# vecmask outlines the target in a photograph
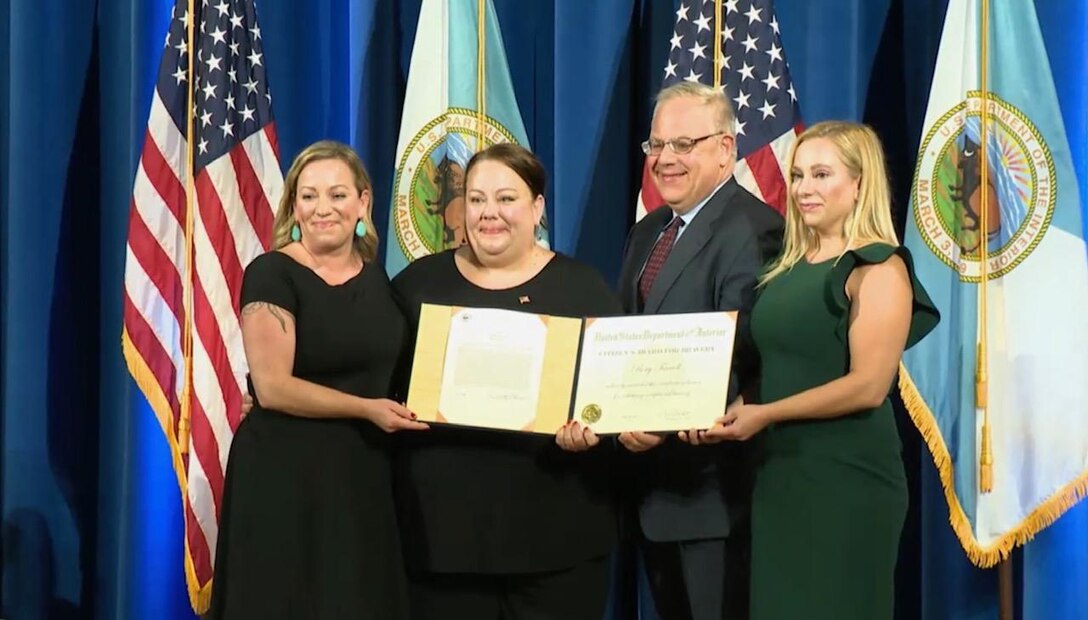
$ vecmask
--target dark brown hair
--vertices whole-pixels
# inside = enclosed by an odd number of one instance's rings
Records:
[[[466,181],[474,166],[483,161],[494,161],[502,164],[514,171],[528,185],[533,197],[544,195],[546,184],[546,172],[540,160],[529,150],[515,143],[498,143],[478,152],[470,159],[465,170]]]

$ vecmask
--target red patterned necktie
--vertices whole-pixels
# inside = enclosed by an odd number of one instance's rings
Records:
[[[644,304],[649,295],[651,288],[674,245],[680,228],[685,223],[681,217],[674,216],[657,241],[645,265],[639,284],[639,298],[640,304]]]

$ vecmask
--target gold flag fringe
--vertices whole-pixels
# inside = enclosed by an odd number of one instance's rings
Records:
[[[173,431],[174,423],[172,412],[160,385],[142,356],[133,343],[126,329],[123,329],[121,341],[123,356],[130,374],[153,410],[170,448],[173,467],[177,477],[183,507],[187,501],[187,476],[180,449]],[[188,525],[186,521],[185,552],[184,557],[186,580],[190,603],[195,613],[199,615],[206,612],[210,604],[212,581],[202,585],[199,582],[188,542]]]
[[[910,416],[926,443],[938,472],[949,508],[949,519],[953,530],[971,562],[982,568],[990,568],[1006,558],[1014,548],[1029,541],[1082,499],[1088,496],[1088,470],[1084,471],[1073,480],[1062,487],[1037,506],[1019,523],[989,545],[979,544],[955,490],[953,465],[949,451],[940,432],[934,415],[922,397],[905,366],[901,362],[898,385],[902,399]]]

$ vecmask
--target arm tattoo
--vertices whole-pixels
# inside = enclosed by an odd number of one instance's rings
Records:
[[[267,309],[279,323],[284,333],[287,333],[287,320],[292,315],[283,309],[270,303],[264,302],[252,302],[243,307],[241,311],[241,315],[251,315],[256,313],[263,309]]]

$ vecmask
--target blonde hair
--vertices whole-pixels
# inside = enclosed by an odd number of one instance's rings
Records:
[[[295,158],[285,178],[283,190],[273,228],[273,248],[279,249],[291,243],[291,229],[295,225],[294,212],[294,205],[297,195],[299,177],[303,169],[310,164],[319,161],[334,159],[341,161],[346,164],[352,173],[356,190],[360,196],[365,191],[371,194],[370,207],[364,213],[362,219],[367,229],[364,237],[354,237],[354,246],[366,263],[376,260],[379,240],[371,215],[373,203],[373,193],[370,178],[360,158],[349,145],[330,140],[324,140],[312,144],[301,151]]]
[[[681,81],[659,91],[655,98],[654,117],[662,104],[670,100],[681,98],[690,98],[698,100],[700,104],[712,107],[715,113],[716,129],[730,136],[735,136],[735,118],[731,102],[723,91],[701,83],[685,81]]]
[[[893,245],[899,245],[892,218],[890,190],[882,145],[876,133],[867,125],[843,121],[824,121],[807,128],[790,148],[787,170],[791,175],[798,148],[808,140],[821,138],[829,140],[836,148],[838,155],[851,177],[859,180],[858,198],[853,209],[844,222],[845,246],[836,261],[860,240],[877,240]],[[817,246],[818,240],[814,231],[806,227],[802,220],[792,188],[787,193],[786,223],[782,253],[759,279],[759,286],[788,271]]]

